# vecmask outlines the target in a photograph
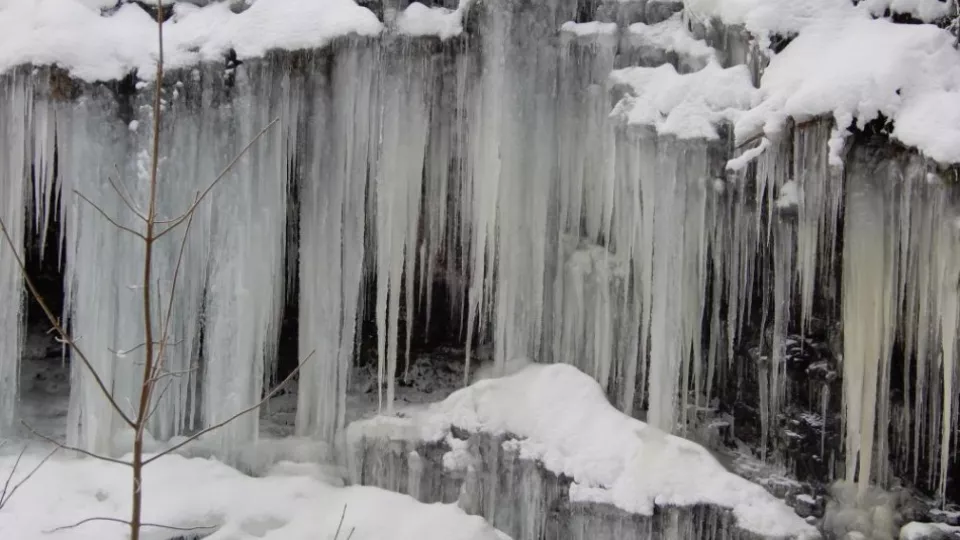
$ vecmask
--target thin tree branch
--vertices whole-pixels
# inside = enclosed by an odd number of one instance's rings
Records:
[[[111,348],[107,348],[108,351],[117,356],[123,357],[142,348],[146,346],[146,342],[141,342],[135,346],[130,349],[121,349],[115,350]],[[180,340],[169,344],[175,346],[183,343],[184,340]],[[156,345],[160,345],[161,341],[158,341],[153,343]]]
[[[108,181],[127,208],[136,216],[145,222],[147,218],[134,206],[129,197],[125,192],[127,190],[121,190],[112,177],[108,176]],[[117,167],[118,173],[119,175],[119,170]]]
[[[144,466],[162,457],[175,451],[189,443],[210,432],[218,429],[230,423],[240,417],[246,414],[258,409],[266,403],[291,381],[296,374],[300,372],[301,368],[314,356],[315,351],[312,351],[297,367],[288,374],[286,378],[277,385],[265,396],[255,404],[239,412],[223,421],[202,430],[192,435],[183,441],[143,461]]]
[[[78,191],[74,190],[75,195],[76,195],[95,209],[105,219],[118,229],[129,233],[145,241],[144,235],[133,229],[122,225],[110,216],[101,208],[95,203]]]
[[[24,421],[20,421],[32,434],[45,440],[53,444],[60,449],[76,452],[89,457],[111,463],[127,466],[131,466],[130,462],[125,461],[94,453],[81,448],[67,445],[39,432]]]
[[[76,528],[91,522],[102,521],[117,523],[130,526],[132,522],[120,518],[100,517],[91,517],[72,524],[55,528],[44,532],[48,534],[65,530]],[[151,523],[139,523],[140,527],[151,527],[184,532],[189,532],[205,530],[216,529],[215,526],[180,527]]]
[[[40,306],[60,337],[80,359],[94,379],[98,387],[114,409],[128,426],[135,427],[133,421],[125,414],[108,389],[96,370],[83,352],[68,335],[39,292],[29,275],[22,259],[17,251],[16,247],[2,218],[0,218],[0,232],[9,246],[23,278],[31,294]]]
[[[154,220],[158,224],[170,224],[167,228],[156,234],[155,239],[159,239],[171,231],[178,226],[194,213],[197,207],[212,190],[232,169],[254,144],[271,128],[280,121],[279,116],[270,122],[251,140],[247,144],[206,188],[195,201],[182,215],[172,220]]]
[[[338,540],[345,517],[347,507],[346,503],[343,508],[337,528],[334,536],[334,540]]]
[[[7,493],[7,484],[8,484],[16,469],[16,464],[8,479],[4,487],[3,492],[4,496],[0,497],[0,509],[2,509],[12,498],[19,488],[32,478],[32,477],[59,449],[59,447],[54,447],[54,449],[50,452],[23,478]],[[21,453],[21,457],[26,448],[26,445]],[[21,460],[18,456],[17,463]]]
[[[21,449],[15,461],[13,466],[4,483],[3,489],[0,493],[0,509],[4,506],[8,490],[13,477],[14,477],[21,461],[29,445],[25,444]]]

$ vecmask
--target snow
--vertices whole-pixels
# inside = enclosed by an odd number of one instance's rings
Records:
[[[614,23],[604,23],[595,21],[584,23],[577,23],[572,21],[568,21],[561,25],[560,31],[571,33],[577,36],[612,35],[617,33],[617,25]]]
[[[761,80],[762,103],[738,120],[736,130],[737,140],[747,140],[761,131],[769,135],[779,132],[789,116],[801,121],[819,115],[832,114],[839,125],[845,127],[855,118],[859,127],[883,114],[894,123],[892,136],[907,145],[916,147],[927,156],[941,162],[960,162],[960,59],[960,52],[953,47],[955,38],[945,31],[930,25],[901,25],[882,20],[852,19],[841,25],[826,23],[810,26],[779,54],[773,57]]]
[[[691,57],[700,60],[705,63],[717,58],[715,50],[704,42],[693,37],[687,29],[682,13],[677,13],[665,21],[652,25],[641,23],[632,24],[628,28],[628,36],[633,44],[640,46],[660,49],[668,51],[674,51],[683,56]]]
[[[107,17],[77,0],[6,0],[0,3],[0,72],[25,64],[56,64],[70,71],[73,76],[89,81],[118,79],[135,70],[141,79],[151,79],[157,50],[156,23],[145,11],[133,4],[126,4]],[[235,49],[240,59],[260,56],[272,49],[306,49],[323,47],[336,37],[351,34],[369,36],[379,34],[383,26],[373,13],[349,0],[260,0],[238,15],[231,11],[227,2],[215,3],[202,8],[183,4],[175,6],[175,15],[164,24],[164,48],[165,62],[168,68],[188,66],[202,61],[219,60],[229,49]]]
[[[817,538],[816,529],[801,519],[786,505],[758,486],[729,472],[704,448],[690,441],[670,435],[621,413],[610,405],[598,383],[572,366],[533,364],[516,373],[503,378],[483,380],[456,392],[444,401],[423,410],[410,410],[405,418],[378,417],[350,424],[347,433],[348,446],[354,447],[362,437],[383,437],[437,441],[445,439],[453,426],[470,431],[517,435],[521,456],[541,461],[547,470],[573,478],[570,495],[572,501],[607,503],[629,512],[651,516],[655,505],[687,505],[703,503],[731,509],[741,528],[763,535]]]
[[[715,18],[727,25],[743,25],[749,32],[762,36],[770,34],[787,34],[799,32],[809,25],[826,21],[843,21],[861,14],[849,0],[684,0],[685,7],[689,16],[696,18]]]
[[[401,34],[413,36],[420,36],[435,35],[444,40],[461,34],[463,30],[462,25],[463,13],[461,9],[453,10],[441,7],[428,7],[418,2],[413,2],[401,13],[397,20],[397,29]]]
[[[171,455],[161,458],[144,469],[144,522],[187,528],[202,527],[198,532],[211,532],[208,540],[310,540],[334,538],[342,515],[344,520],[339,538],[346,538],[353,530],[352,540],[507,540],[506,536],[492,528],[482,518],[469,516],[452,504],[421,504],[411,497],[369,487],[334,487],[323,481],[323,471],[316,465],[279,462],[263,477],[249,477],[217,461]],[[94,517],[129,519],[131,479],[129,467],[93,459],[55,458],[45,463],[31,479],[24,484],[0,512],[0,537],[33,540],[36,539],[105,540],[126,538],[126,525],[96,520],[76,528],[50,532],[54,529]],[[41,456],[27,455],[17,468],[14,483],[35,467]],[[170,537],[170,530],[146,527],[143,537],[151,540]],[[7,478],[17,456],[0,457],[0,478]]]
[[[679,74],[672,65],[667,64],[656,67],[633,67],[613,71],[610,77],[612,84],[627,84],[630,93],[615,106],[612,116],[622,116],[629,125],[653,125],[660,135],[673,135],[679,138],[698,138],[715,139],[719,137],[716,128],[717,124],[726,121],[734,121],[755,102],[756,90],[752,85],[748,68],[742,65],[724,69],[717,62],[710,62],[704,69],[690,74]]]
[[[888,11],[895,13],[907,14],[926,22],[931,22],[951,14],[951,5],[954,0],[863,0],[860,5],[873,15],[878,17],[882,16]]]

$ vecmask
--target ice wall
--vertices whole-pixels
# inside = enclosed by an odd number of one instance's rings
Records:
[[[691,19],[670,2],[591,5],[591,14],[567,2],[528,4],[503,0],[440,14],[463,25],[464,31],[420,36],[411,22],[389,20],[382,36],[324,38],[325,49],[283,52],[172,71],[162,83],[160,214],[175,220],[260,130],[275,120],[200,205],[183,247],[176,294],[170,294],[184,229],[175,230],[157,243],[155,305],[172,307],[165,377],[150,430],[163,439],[215,423],[258,401],[275,365],[279,314],[285,300],[284,270],[299,272],[299,357],[310,357],[299,377],[297,433],[330,441],[344,424],[349,371],[357,359],[360,321],[375,321],[380,408],[392,413],[395,378],[408,364],[413,323],[448,316],[459,326],[469,357],[481,346],[492,346],[497,367],[518,356],[573,364],[596,379],[619,408],[666,430],[688,433],[717,401],[736,402],[729,383],[748,379],[734,369],[746,342],[762,352],[748,368],[757,398],[762,458],[786,461],[779,435],[794,387],[788,371],[792,340],[823,320],[843,320],[843,385],[847,479],[886,481],[906,469],[945,490],[957,405],[955,399],[956,262],[950,198],[935,166],[925,161],[883,172],[895,181],[877,181],[864,164],[896,162],[901,156],[844,156],[845,133],[826,117],[787,122],[734,145],[729,128],[762,98],[755,90],[765,60],[743,29]],[[120,403],[136,402],[143,328],[138,323],[142,247],[135,236],[110,225],[102,214],[135,230],[145,203],[154,83],[87,84],[42,68],[2,75],[3,213],[17,246],[51,220],[54,197],[60,197],[68,299],[65,319]],[[87,373],[75,363],[69,441],[90,449],[107,450],[120,425]],[[0,404],[14,404],[20,308],[1,310]],[[257,418],[250,414],[219,435],[222,454],[257,435]],[[9,255],[0,253],[2,298],[19,298],[21,286]],[[431,304],[435,288],[447,287],[453,313],[438,313]],[[1,430],[13,421],[13,406],[2,408]]]

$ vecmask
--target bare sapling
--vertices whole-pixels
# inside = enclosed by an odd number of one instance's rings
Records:
[[[41,308],[61,344],[69,350],[72,361],[79,362],[108,402],[120,421],[134,432],[132,458],[128,461],[94,453],[81,448],[66,445],[25,425],[31,432],[55,445],[54,452],[59,449],[70,450],[97,459],[131,468],[131,512],[129,518],[93,517],[54,530],[70,529],[93,521],[119,522],[129,526],[129,539],[139,540],[143,527],[155,527],[185,531],[194,531],[205,527],[187,529],[143,521],[143,467],[220,428],[247,414],[254,414],[292,380],[314,353],[307,354],[291,372],[256,403],[221,422],[211,425],[156,453],[148,455],[144,453],[144,434],[158,403],[169,384],[160,386],[165,379],[183,374],[165,371],[164,363],[175,296],[186,244],[195,214],[203,201],[257,141],[279,122],[279,117],[267,124],[233,159],[205,189],[196,194],[191,205],[180,216],[168,220],[158,219],[157,209],[162,113],[161,88],[164,72],[163,22],[165,5],[159,0],[156,4],[158,49],[155,77],[155,93],[152,104],[153,121],[149,175],[148,198],[145,211],[138,210],[116,180],[109,178],[110,184],[127,208],[142,222],[139,228],[124,226],[82,193],[74,192],[80,204],[88,204],[107,221],[123,233],[133,235],[143,243],[142,280],[142,322],[144,341],[133,349],[143,349],[143,367],[139,398],[131,414],[119,405],[108,384],[95,369],[89,358],[51,309],[31,278],[4,221],[0,215],[0,233],[19,269],[28,292]],[[179,233],[181,228],[182,235],[172,277],[171,289],[165,305],[156,297],[153,263],[155,243],[168,234]],[[14,494],[54,453],[48,454],[26,475],[17,482],[12,482],[26,449],[23,449],[3,486],[0,509]]]

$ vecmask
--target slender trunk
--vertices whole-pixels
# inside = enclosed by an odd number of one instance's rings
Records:
[[[139,540],[142,517],[143,434],[148,418],[152,390],[156,377],[154,370],[154,346],[151,293],[153,244],[155,239],[157,182],[158,184],[159,143],[161,122],[161,94],[163,75],[163,9],[162,0],[157,0],[158,51],[153,108],[153,133],[149,196],[144,244],[143,286],[144,360],[143,376],[136,422],[132,464],[133,478],[132,506],[130,524],[130,540]]]

